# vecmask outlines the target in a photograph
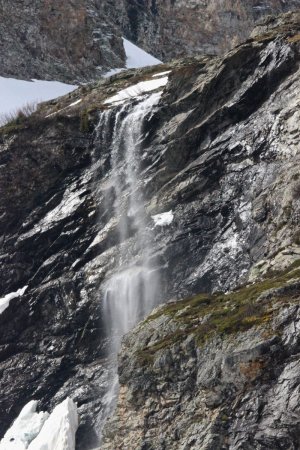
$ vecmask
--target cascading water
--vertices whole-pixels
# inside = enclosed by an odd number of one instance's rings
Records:
[[[110,141],[111,167],[110,178],[108,182],[109,191],[114,190],[114,215],[118,223],[118,231],[120,248],[119,261],[116,271],[104,284],[103,295],[103,318],[110,344],[110,358],[114,359],[118,351],[122,336],[131,329],[160,302],[160,289],[159,270],[152,251],[152,233],[146,211],[143,192],[143,179],[141,175],[141,157],[144,121],[148,119],[153,107],[157,104],[160,98],[160,93],[156,93],[136,101],[114,108],[102,113],[98,127],[98,137],[104,141]],[[106,409],[104,416],[108,416],[112,409],[118,387],[116,369],[115,376],[105,397]],[[114,123],[113,135],[109,134],[110,123]],[[107,197],[107,205],[111,201]]]

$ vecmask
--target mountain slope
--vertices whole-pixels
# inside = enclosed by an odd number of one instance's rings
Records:
[[[283,1],[279,0],[251,0],[247,1],[217,0],[204,1],[200,0],[188,0],[184,1],[178,0],[167,2],[163,0],[124,0],[125,12],[119,19],[126,36],[135,43],[164,61],[179,57],[198,54],[222,54],[247,38],[256,23],[266,16],[294,10],[300,7],[300,0]]]
[[[131,393],[135,394],[137,418],[144,421],[143,408],[152,413],[152,406],[144,403],[156,388],[160,396],[146,428],[138,424],[137,448],[163,448],[164,440],[157,444],[158,429],[155,420],[162,412],[161,423],[167,429],[168,420],[172,421],[170,448],[177,448],[176,425],[187,392],[188,421],[200,420],[197,426],[205,426],[190,407],[191,397],[205,386],[202,377],[194,390],[189,388],[202,365],[201,354],[211,356],[211,369],[202,376],[209,376],[216,389],[209,393],[207,417],[217,417],[216,427],[222,418],[219,414],[225,396],[234,401],[247,389],[246,406],[259,400],[263,381],[271,393],[265,396],[266,405],[281,382],[286,395],[281,401],[291,401],[300,384],[292,369],[298,365],[298,269],[289,267],[300,258],[299,239],[299,94],[300,16],[296,13],[286,15],[258,29],[258,34],[223,57],[196,57],[145,69],[131,70],[83,87],[62,98],[41,105],[32,116],[11,122],[0,130],[0,233],[0,298],[12,299],[0,315],[0,432],[1,438],[23,406],[32,400],[39,400],[42,410],[50,410],[69,396],[78,403],[80,422],[77,438],[77,449],[88,450],[97,447],[111,380],[111,362],[102,309],[106,282],[127,262],[125,256],[139,261],[137,230],[133,221],[123,242],[118,239],[123,217],[113,208],[116,202],[123,208],[130,188],[126,182],[118,192],[113,182],[116,168],[112,159],[112,136],[118,136],[117,118],[124,118],[145,98],[147,88],[159,99],[144,116],[137,154],[145,209],[144,227],[151,231],[153,239],[150,256],[158,262],[162,287],[159,301],[192,297],[192,303],[181,303],[159,313],[126,338],[120,366],[121,386],[119,404],[126,418],[133,412]],[[295,407],[295,418],[280,428],[275,421],[277,414],[264,415],[263,430],[274,429],[296,447],[298,411]],[[117,449],[123,432],[130,437],[135,422],[111,424],[117,428],[117,437],[107,428],[107,447]],[[263,287],[264,296],[260,298],[247,290],[237,297],[230,291],[248,282],[259,283],[262,276],[270,280]],[[237,379],[218,379],[221,359],[235,348],[237,353],[235,361],[226,358],[227,367],[239,368]],[[156,385],[157,381],[170,382],[176,368],[182,398],[172,398],[174,385]],[[238,421],[236,431],[251,428],[253,420],[238,406],[235,413],[243,412],[243,428]],[[262,444],[279,449],[282,441],[262,436]],[[217,436],[226,448],[240,448],[228,441],[226,432]],[[124,104],[111,104],[113,97],[122,95]],[[277,363],[261,378],[260,368]],[[233,323],[221,322],[233,310]],[[233,427],[233,420],[224,417],[224,427]],[[122,181],[123,159],[116,167]],[[253,435],[241,440],[251,448]],[[194,343],[193,325],[201,340]],[[183,363],[178,348],[188,355]],[[256,394],[248,385],[257,381]],[[165,338],[172,355],[164,348]],[[195,297],[200,291],[208,297]],[[293,417],[293,404],[287,418]],[[165,405],[174,402],[174,410]],[[274,332],[269,325],[274,318]],[[280,280],[272,276],[279,271]],[[136,360],[136,349],[142,359]]]
[[[13,78],[55,80],[74,83],[94,79],[113,68],[125,66],[125,54],[120,32],[113,24],[108,16],[103,14],[102,8],[96,2],[88,0],[77,0],[70,2],[34,0],[30,2],[19,0],[13,3],[0,1],[0,15],[1,19],[0,36],[2,47],[0,58],[0,75]]]
[[[57,80],[73,84],[94,80],[113,69],[125,67],[126,59],[121,36],[125,37],[159,59],[165,61],[178,57],[200,54],[221,54],[247,38],[255,23],[265,16],[294,10],[300,7],[300,0],[281,0],[249,1],[215,0],[211,1],[193,0],[184,1],[178,0],[167,2],[163,0],[122,0],[117,2],[109,0],[77,0],[65,3],[54,1],[34,0],[29,3],[23,0],[18,0],[12,4],[3,0],[0,3],[0,38],[2,43],[0,58],[0,76],[27,79]]]

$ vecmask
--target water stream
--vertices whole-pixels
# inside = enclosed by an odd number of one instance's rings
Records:
[[[103,319],[110,344],[109,348],[110,358],[115,358],[119,350],[122,337],[153,309],[160,302],[160,284],[159,269],[152,251],[152,237],[151,224],[147,216],[143,192],[143,179],[141,175],[142,142],[143,138],[143,124],[151,115],[151,111],[160,99],[160,94],[156,93],[143,98],[138,102],[134,102],[113,108],[102,113],[98,129],[99,137],[104,140],[110,139],[111,169],[109,182],[114,191],[114,215],[118,223],[119,249],[120,247],[119,263],[114,272],[104,283],[103,294]],[[117,369],[110,384],[110,388],[106,396],[106,417],[112,410],[118,388],[117,377]],[[112,138],[108,129],[114,123]]]

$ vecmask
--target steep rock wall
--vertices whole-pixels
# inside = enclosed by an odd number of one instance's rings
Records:
[[[247,38],[255,23],[267,15],[274,15],[296,9],[300,7],[300,0],[293,0],[288,2],[279,0],[263,1],[252,0],[248,1],[216,0],[203,1],[199,0],[189,0],[185,1],[179,0],[170,1],[160,0],[125,0],[126,15],[120,17],[122,27],[125,31],[127,36],[139,45],[164,61],[178,57],[199,54],[222,54]]]

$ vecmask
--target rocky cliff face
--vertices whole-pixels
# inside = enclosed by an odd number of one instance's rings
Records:
[[[0,154],[0,197],[1,235],[0,297],[28,286],[23,296],[15,297],[0,315],[0,396],[1,436],[28,400],[37,399],[46,410],[69,396],[77,401],[81,420],[77,441],[79,450],[95,448],[99,442],[99,432],[110,379],[111,362],[107,355],[108,344],[102,319],[103,289],[107,280],[127,262],[125,256],[138,262],[137,231],[133,223],[122,244],[117,235],[123,218],[113,209],[118,194],[112,181],[111,137],[115,134],[115,124],[141,102],[141,97],[129,99],[125,105],[110,106],[104,101],[126,87],[164,77],[158,73],[170,70],[168,82],[158,102],[145,114],[139,139],[140,186],[144,192],[145,226],[153,234],[151,254],[160,270],[162,301],[192,296],[192,300],[170,306],[158,312],[126,339],[120,366],[121,386],[117,416],[127,418],[127,422],[111,420],[106,430],[106,448],[254,448],[280,448],[284,439],[297,449],[298,424],[297,395],[299,273],[289,266],[299,260],[299,68],[300,14],[288,14],[275,23],[269,23],[249,40],[224,56],[193,58],[144,70],[130,71],[82,88],[63,98],[43,105],[31,117],[18,120],[1,129]],[[152,216],[172,211],[174,222],[154,227]],[[226,295],[216,294],[234,289],[251,279],[255,287]],[[282,273],[261,285],[257,281],[275,271]],[[126,203],[129,187],[125,184],[119,200]],[[277,403],[271,403],[275,392],[278,397]],[[194,298],[201,291],[208,295]],[[119,176],[124,177],[120,163]]]
[[[101,7],[95,1],[78,0],[67,2],[40,0],[30,1],[18,0],[13,3],[1,0],[0,5],[0,38],[2,42],[0,60],[0,76],[28,79],[35,78],[39,79],[58,80],[69,82],[85,81],[94,79],[113,68],[125,66],[125,56],[121,35],[108,16],[104,14]]]
[[[64,4],[58,1],[37,0],[29,2],[19,0],[11,4],[3,0],[0,3],[0,37],[2,44],[0,59],[0,75],[21,78],[55,79],[70,82],[87,81],[95,79],[112,68],[125,67],[125,56],[121,35],[136,43],[143,49],[165,61],[178,57],[199,54],[222,54],[247,38],[255,23],[265,16],[297,9],[300,5],[300,0],[283,1],[279,0],[265,1],[226,1],[222,0],[204,1],[123,0],[118,2],[107,0],[77,0],[71,3]]]
[[[200,296],[178,303],[171,303],[157,311],[134,331],[125,338],[119,360],[120,388],[117,410],[106,426],[104,449],[201,449],[205,450],[228,449],[257,449],[272,450],[284,448],[294,449],[299,448],[300,413],[299,406],[299,287],[300,269],[294,267],[282,275],[226,295]]]
[[[206,1],[198,0],[189,0],[185,1],[179,0],[170,1],[158,0],[125,0],[125,15],[121,16],[121,24],[127,36],[139,45],[164,61],[181,56],[200,54],[222,54],[247,38],[255,23],[267,15],[274,15],[296,9],[300,7],[300,0],[294,0],[287,2],[279,0],[265,1],[252,0],[248,1],[214,0]]]

